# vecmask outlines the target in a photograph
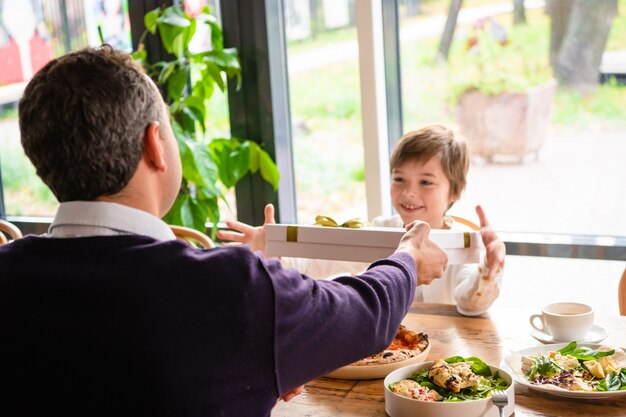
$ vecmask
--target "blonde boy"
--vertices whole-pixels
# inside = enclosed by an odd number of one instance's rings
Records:
[[[389,217],[377,217],[372,222],[374,226],[401,227],[415,220],[427,222],[433,229],[467,230],[467,227],[454,221],[447,212],[460,197],[466,185],[467,173],[470,165],[469,152],[465,143],[456,139],[452,131],[442,126],[432,125],[408,133],[399,140],[390,159],[391,179],[391,198],[394,209],[399,214]],[[456,304],[458,311],[466,315],[479,315],[487,310],[499,294],[505,256],[505,246],[491,228],[481,207],[477,205],[476,209],[480,222],[482,239],[486,249],[479,264],[449,265],[443,277],[429,285],[418,286],[415,297],[416,301]],[[350,262],[288,258],[282,258],[283,265],[293,267],[306,275],[322,278],[342,273],[357,273],[367,268],[367,264]],[[265,235],[264,226],[254,227],[238,222],[228,222],[228,226],[238,232],[219,232],[218,236],[222,239],[250,244],[253,250],[265,250]],[[268,205],[265,210],[265,223],[274,223],[274,206]]]

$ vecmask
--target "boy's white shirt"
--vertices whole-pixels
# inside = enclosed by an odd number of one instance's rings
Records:
[[[450,304],[455,304],[459,313],[471,316],[484,314],[499,295],[503,273],[503,270],[499,272],[494,279],[490,280],[485,279],[487,269],[484,263],[484,254],[481,264],[449,265],[441,278],[435,280],[429,285],[419,285],[416,290],[415,301]],[[282,258],[281,262],[284,266],[294,268],[306,275],[319,279],[324,279],[341,275],[360,273],[369,267],[369,263],[298,258]],[[403,228],[403,223],[400,217],[397,215],[389,217],[380,216],[373,220],[373,226]],[[451,217],[446,216],[445,221],[451,230],[466,231],[467,227],[454,221]]]

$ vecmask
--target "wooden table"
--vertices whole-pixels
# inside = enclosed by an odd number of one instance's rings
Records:
[[[528,318],[536,310],[508,309],[491,309],[488,314],[480,317],[466,317],[457,313],[455,307],[448,305],[415,303],[403,322],[409,328],[427,333],[432,343],[428,359],[443,358],[455,355],[480,357],[488,363],[499,366],[500,362],[509,352],[540,344],[529,335],[530,327]],[[333,417],[337,416],[372,417],[385,417],[383,379],[357,381],[332,379],[322,377],[307,384],[302,394],[286,403],[280,402],[272,412],[272,417]],[[562,417],[587,416],[626,417],[626,397],[610,402],[599,400],[574,400],[551,396],[515,384],[516,402],[514,417],[558,416]],[[626,317],[616,316],[610,317],[596,317],[596,323],[606,328],[610,335],[603,343],[626,348]]]

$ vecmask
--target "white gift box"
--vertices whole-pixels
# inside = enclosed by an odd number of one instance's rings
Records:
[[[292,257],[336,260],[366,262],[371,262],[388,257],[394,253],[402,237],[405,233],[405,229],[397,228],[369,227],[363,228],[328,227],[304,225],[269,224],[264,226],[266,231],[266,255]],[[430,239],[439,245],[448,254],[448,264],[455,264],[478,263],[480,259],[480,250],[483,246],[479,231],[458,231],[431,229],[430,234]]]

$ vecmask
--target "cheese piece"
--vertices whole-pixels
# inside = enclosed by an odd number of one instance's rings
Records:
[[[592,375],[597,378],[604,379],[605,377],[604,371],[601,365],[598,361],[594,360],[590,360],[588,361],[584,361],[583,363],[587,368]]]

